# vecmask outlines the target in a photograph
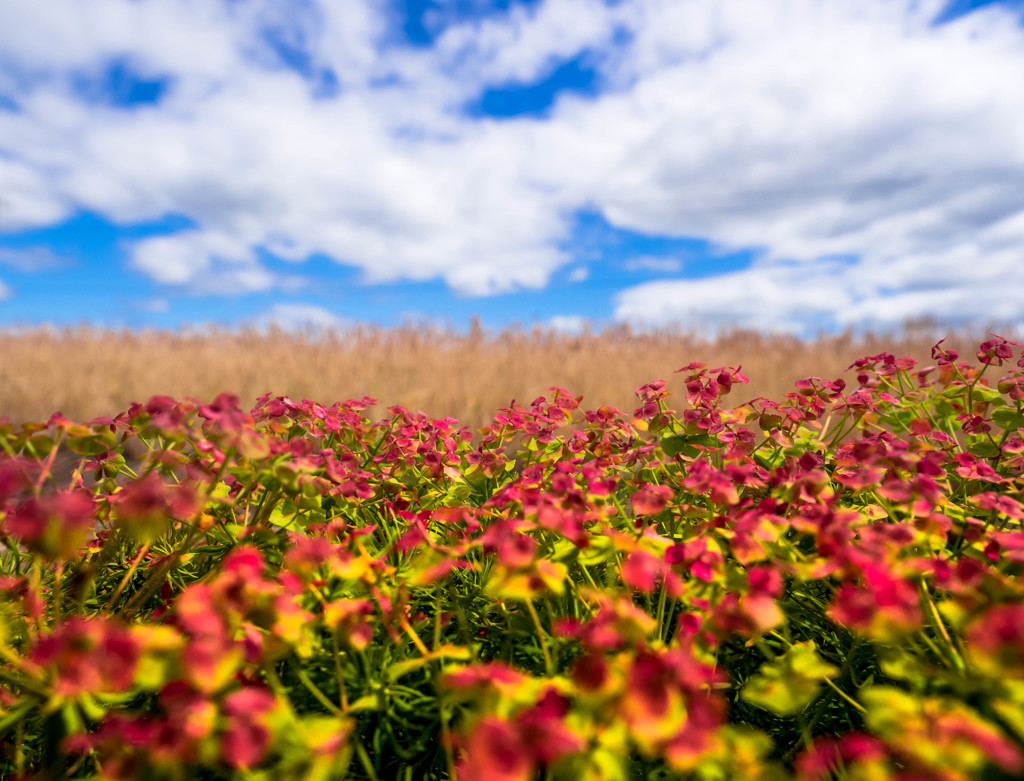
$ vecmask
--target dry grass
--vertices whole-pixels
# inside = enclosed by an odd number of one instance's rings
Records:
[[[111,332],[85,328],[57,331],[42,329],[0,334],[0,414],[16,422],[47,419],[56,409],[77,421],[116,413],[157,393],[208,400],[224,389],[236,392],[247,406],[265,391],[329,403],[370,394],[379,400],[381,413],[390,404],[401,404],[437,417],[449,415],[476,427],[514,399],[525,405],[554,384],[583,395],[587,409],[607,404],[632,413],[637,385],[666,378],[677,397],[682,393],[681,377],[672,372],[692,360],[715,365],[741,365],[752,384],[735,388],[730,401],[735,405],[761,395],[777,399],[802,377],[852,378],[846,367],[857,358],[886,351],[928,362],[930,346],[940,337],[969,357],[987,332],[981,328],[948,333],[920,322],[890,336],[826,336],[811,342],[750,332],[731,333],[712,339],[677,333],[637,334],[623,328],[575,336],[538,331],[486,334],[475,328],[468,336],[414,329],[370,330],[324,337],[283,333],[221,332],[197,334]]]

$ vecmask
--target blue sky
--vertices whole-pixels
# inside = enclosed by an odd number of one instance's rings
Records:
[[[175,328],[205,324],[346,327],[354,323],[431,323],[462,328],[477,314],[492,329],[515,323],[565,329],[627,323],[639,328],[678,326],[710,332],[735,327],[813,335],[820,329],[889,328],[915,317],[1024,325],[1024,96],[1024,3],[926,0],[614,0],[100,0],[11,1],[0,5],[0,328],[44,324]]]

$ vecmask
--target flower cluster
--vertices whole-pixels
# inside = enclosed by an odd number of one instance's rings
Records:
[[[119,415],[78,424],[57,413],[47,423],[0,426],[0,775],[12,778],[301,778],[619,781],[630,778],[943,780],[1024,776],[1024,358],[1011,341],[993,336],[968,364],[938,343],[929,368],[885,353],[854,362],[856,387],[813,376],[784,397],[727,408],[722,399],[746,379],[737,368],[685,365],[686,409],[672,411],[665,381],[643,385],[632,416],[607,406],[583,411],[578,398],[558,387],[526,407],[513,403],[477,432],[398,407],[371,423],[369,397],[329,406],[267,395],[248,412],[227,392],[208,404],[158,396]]]

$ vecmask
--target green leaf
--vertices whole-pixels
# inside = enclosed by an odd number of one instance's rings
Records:
[[[15,708],[7,710],[0,719],[0,735],[5,733],[23,719],[30,712],[38,709],[40,703],[38,699],[33,696],[26,696],[24,700]]]
[[[1000,454],[1000,450],[998,446],[994,444],[985,436],[971,436],[967,438],[967,450],[974,455],[985,459],[998,457]]]
[[[191,552],[195,554],[206,554],[217,555],[225,553],[230,546],[220,545],[206,545],[202,546],[198,546],[191,549]]]
[[[921,702],[912,695],[894,687],[884,686],[870,686],[861,690],[859,698],[867,710],[865,721],[869,729],[883,738],[897,739],[904,733],[905,725],[919,717],[921,710]]]
[[[763,664],[745,686],[741,696],[745,701],[783,716],[796,715],[818,696],[823,678],[833,678],[840,670],[820,659],[813,640],[793,645],[787,652],[773,661]]]
[[[45,456],[49,454],[55,443],[54,438],[43,435],[38,435],[30,438],[26,443],[26,452],[37,457]]]
[[[787,455],[781,450],[764,453],[759,452],[753,454],[754,458],[761,467],[768,469],[778,466],[785,461]]]
[[[66,442],[67,447],[73,452],[82,455],[92,456],[101,454],[107,451],[109,446],[97,436],[88,435],[90,436],[75,437],[69,438]]]
[[[664,437],[660,441],[661,447],[664,453],[671,457],[681,453],[689,457],[696,457],[700,451],[694,446],[699,445],[711,447],[715,447],[720,444],[717,438],[704,434],[696,435],[676,435]]]
[[[555,542],[550,558],[555,561],[565,561],[574,559],[578,554],[580,549],[575,543],[570,540],[562,537]]]
[[[614,542],[611,538],[602,536],[595,536],[590,539],[588,547],[581,549],[577,560],[580,565],[585,566],[594,566],[607,561],[615,552],[615,546]]]
[[[1004,408],[995,410],[992,413],[993,422],[1005,431],[1016,431],[1024,427],[1024,414],[1018,413],[1015,409]]]
[[[375,711],[380,710],[381,706],[380,698],[374,694],[370,694],[362,697],[351,703],[349,708],[349,712]]]
[[[925,685],[926,681],[921,669],[920,662],[903,649],[892,646],[881,646],[878,652],[880,668],[886,676],[895,680],[906,680],[918,685]]]
[[[680,453],[683,453],[692,448],[689,445],[689,437],[677,435],[661,438],[661,447],[665,454],[669,456],[674,456]]]
[[[446,644],[426,656],[404,660],[391,665],[388,671],[388,679],[392,682],[436,659],[453,659],[466,661],[471,658],[470,650],[464,647]]]
[[[1002,397],[997,388],[981,385],[979,384],[974,387],[972,391],[972,396],[980,400],[987,402],[991,402]]]

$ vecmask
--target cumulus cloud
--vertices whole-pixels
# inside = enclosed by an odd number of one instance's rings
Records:
[[[651,271],[661,273],[670,273],[679,271],[683,268],[683,263],[679,258],[673,257],[649,256],[639,256],[628,260],[623,264],[625,269],[629,271]]]
[[[351,326],[352,322],[324,308],[308,304],[294,303],[292,304],[276,304],[256,319],[256,326],[263,328],[273,327],[290,332],[310,332],[339,331]]]
[[[577,335],[583,333],[588,325],[588,320],[582,316],[574,315],[557,315],[548,319],[545,324],[550,330],[571,335]]]
[[[810,319],[826,317],[851,305],[852,296],[845,286],[845,270],[835,263],[820,263],[807,268],[792,266],[775,267],[769,266],[702,279],[657,281],[639,285],[618,294],[615,318],[643,327],[670,325],[698,328],[712,333],[732,328],[765,330],[780,333],[800,333]]]
[[[134,267],[161,284],[188,286],[194,293],[233,293],[256,292],[271,289],[275,284],[275,276],[259,265],[251,247],[235,236],[209,231],[187,230],[174,234],[146,239],[135,244],[132,262]]]
[[[362,271],[367,282],[442,279],[460,294],[479,295],[546,286],[554,270],[575,260],[568,242],[574,213],[596,210],[614,226],[656,236],[704,238],[723,250],[758,248],[760,258],[751,269],[702,279],[653,281],[619,293],[613,316],[632,322],[725,323],[790,330],[819,315],[838,325],[921,314],[970,316],[1013,310],[1024,282],[1024,135],[1024,96],[1012,74],[1024,72],[1024,31],[1017,16],[996,4],[938,26],[941,0],[785,0],[633,0],[600,4],[582,0],[550,0],[481,18],[451,19],[432,47],[410,48],[394,42],[386,5],[366,0],[226,3],[195,0],[55,0],[12,5],[0,37],[0,178],[12,207],[2,212],[0,231],[47,225],[85,207],[123,224],[181,213],[196,222],[187,232],[141,240],[131,247],[131,265],[158,282],[195,291],[268,290],[282,281],[258,262],[261,249],[297,262],[319,252]],[[556,64],[582,56],[598,71],[602,94],[587,98],[562,95],[544,118],[483,119],[467,116],[461,107],[488,87],[542,79]],[[168,85],[157,103],[128,108],[96,100],[80,83],[101,80],[113,62]]]
[[[48,248],[34,247],[19,249],[0,247],[0,264],[7,267],[23,273],[29,273],[54,270],[71,265],[73,261],[63,257]]]
[[[480,22],[458,24],[447,29],[437,42],[436,49],[442,67],[475,85],[483,84],[492,86],[507,83],[528,83],[543,75],[554,63],[573,59],[582,53],[600,52],[610,45],[630,11],[628,3],[617,7],[588,0],[547,0],[536,7],[513,6],[510,14]]]
[[[153,314],[162,314],[171,311],[171,304],[167,299],[153,299],[138,301],[134,305],[137,310]]]

